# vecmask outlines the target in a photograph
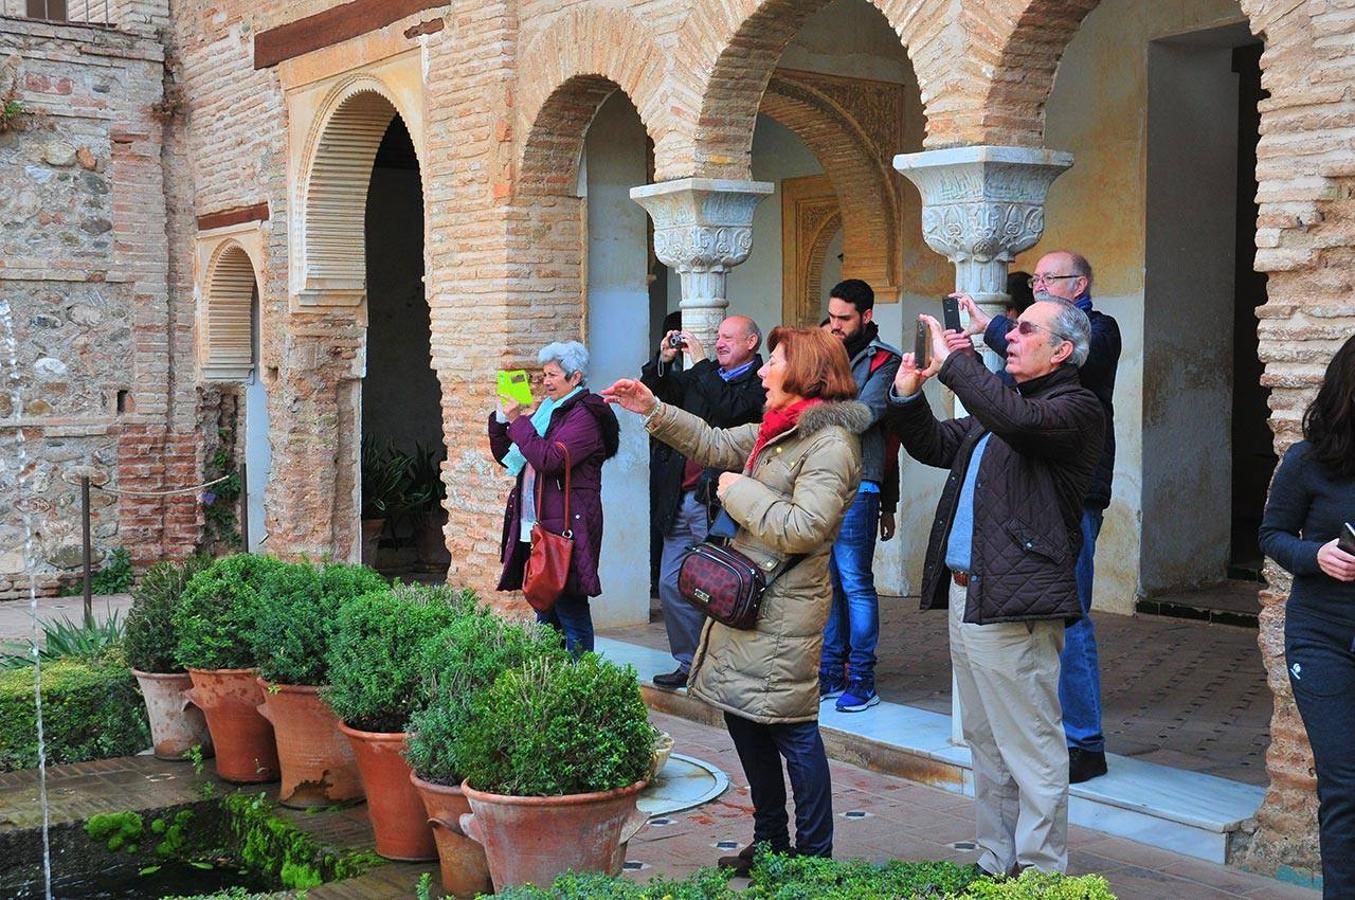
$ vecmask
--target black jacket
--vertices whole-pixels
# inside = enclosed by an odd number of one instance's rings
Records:
[[[1088,358],[1079,371],[1079,378],[1082,385],[1096,395],[1104,410],[1107,424],[1103,444],[1103,450],[1086,499],[1087,505],[1104,510],[1110,503],[1114,468],[1115,450],[1113,393],[1122,346],[1120,331],[1116,319],[1093,308],[1087,313],[1092,328]],[[1006,335],[1013,322],[1004,316],[994,316],[985,332],[984,341],[994,352],[1005,357],[1007,346]]]
[[[718,365],[710,359],[700,361],[688,369],[679,371],[666,366],[660,376],[656,358],[643,367],[641,380],[660,400],[695,414],[713,427],[726,428],[761,421],[765,404],[765,393],[757,373],[762,366],[762,357],[755,355],[747,371],[729,382],[721,378]],[[686,459],[682,454],[665,444],[656,441],[651,443],[651,482],[652,514],[657,529],[666,534],[672,525],[681,501],[681,488]],[[708,502],[714,497],[712,482],[718,478],[718,470],[706,469],[699,487],[701,499]]]
[[[921,595],[923,609],[947,608],[950,575],[945,563],[946,548],[966,471],[975,446],[985,433],[992,434],[983,454],[974,494],[974,534],[965,621],[980,624],[1007,621],[1081,617],[1074,569],[1081,545],[1081,519],[1083,502],[1101,453],[1105,416],[1096,395],[1080,385],[1077,368],[1067,366],[1011,390],[983,366],[977,352],[952,352],[939,372],[940,380],[951,389],[972,415],[943,422],[937,421],[924,397],[903,401],[891,398],[889,426],[895,429],[908,453],[922,463],[951,470],[940,499],[927,550]]]

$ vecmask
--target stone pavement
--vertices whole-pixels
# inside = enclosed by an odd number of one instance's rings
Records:
[[[32,636],[32,610],[28,599],[0,601],[0,644],[8,642],[27,642]],[[40,622],[54,622],[65,618],[77,623],[81,621],[83,614],[83,597],[78,595],[73,597],[47,597],[38,599],[38,617]],[[116,613],[123,622],[131,605],[131,594],[115,594],[92,597],[92,610],[96,620],[102,622],[112,613]]]
[[[1273,698],[1267,688],[1255,630],[1156,616],[1127,616],[1093,613],[1098,637],[1103,693],[1103,724],[1110,752],[1256,785],[1267,785],[1264,754],[1268,744]],[[883,699],[950,715],[950,667],[945,615],[919,612],[916,598],[881,597],[881,635],[878,650],[877,689]],[[667,638],[660,618],[646,626],[599,632],[613,638],[667,650]]]
[[[973,806],[966,797],[832,761],[836,823],[835,852],[839,858],[972,860]],[[726,732],[656,712],[653,723],[674,736],[677,751],[713,763],[728,774],[732,786],[719,798],[701,807],[653,819],[629,845],[627,875],[643,881],[656,874],[683,876],[737,849],[751,836],[751,807],[743,774]],[[1210,864],[1073,826],[1070,836],[1070,869],[1075,874],[1094,872],[1105,875],[1120,900],[1223,898],[1273,898],[1277,900],[1316,900],[1318,894],[1233,868]],[[148,756],[56,767],[49,778],[50,807],[54,824],[84,818],[96,812],[171,805],[196,799],[199,785],[211,775],[196,776],[188,764],[159,762]],[[313,898],[408,898],[423,871],[436,871],[435,865],[394,864],[377,867],[362,877],[311,890]],[[294,823],[340,846],[370,846],[363,805],[343,810],[313,814],[285,812]],[[0,774],[0,831],[37,822],[35,772]]]

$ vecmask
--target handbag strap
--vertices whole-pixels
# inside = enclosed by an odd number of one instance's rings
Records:
[[[570,520],[571,470],[572,464],[570,451],[565,443],[557,441],[554,445],[560,449],[565,459],[564,490],[564,501],[563,505],[564,519],[564,528],[561,536],[572,539],[572,530],[570,526]],[[539,478],[536,493],[536,518],[539,523],[542,517],[542,506],[544,495],[544,478]]]

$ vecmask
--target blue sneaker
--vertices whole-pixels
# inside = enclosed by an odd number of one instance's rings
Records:
[[[820,690],[820,700],[821,702],[842,697],[845,691],[845,686],[841,679],[836,679],[821,672],[819,680]]]
[[[838,699],[835,707],[838,712],[859,712],[864,711],[880,703],[880,699],[871,684],[862,680],[853,679],[850,683],[848,688]]]

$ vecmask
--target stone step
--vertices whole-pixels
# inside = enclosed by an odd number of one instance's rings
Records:
[[[1108,753],[1109,774],[1070,788],[1070,823],[1207,861],[1226,864],[1244,827],[1260,805],[1264,788]],[[820,727],[830,757],[967,796],[973,796],[972,765],[968,748],[950,743],[951,716],[898,704],[884,702],[864,713],[839,713],[829,705],[821,712]],[[613,639],[597,638],[597,650],[615,662],[632,664],[639,674],[646,703],[654,709],[711,725],[723,726],[723,714],[681,692],[664,691],[647,683],[654,675],[672,670],[673,660],[667,652]]]

